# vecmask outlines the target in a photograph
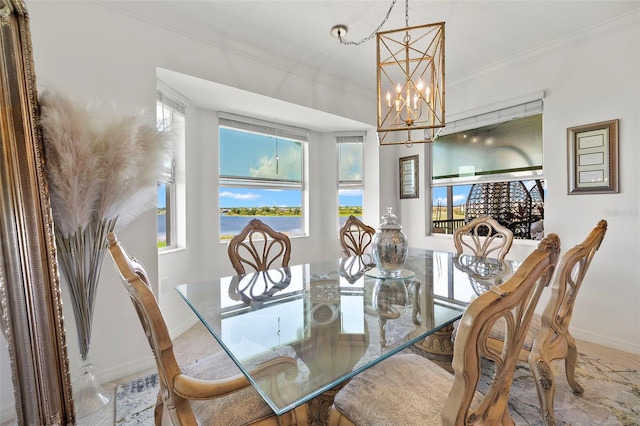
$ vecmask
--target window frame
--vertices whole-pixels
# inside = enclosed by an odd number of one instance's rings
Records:
[[[335,137],[336,143],[336,154],[337,158],[336,162],[337,168],[337,185],[338,207],[337,216],[338,214],[338,228],[340,228],[342,224],[342,217],[340,213],[340,192],[344,190],[359,190],[361,194],[361,198],[364,199],[365,181],[365,164],[364,160],[365,134],[364,132],[350,132],[346,133],[336,133]],[[341,174],[341,161],[342,157],[341,144],[359,144],[361,153],[360,179],[342,179]],[[362,204],[360,219],[364,213]]]
[[[291,190],[300,191],[300,225],[301,233],[295,233],[287,234],[291,237],[299,237],[308,235],[306,216],[308,210],[306,193],[307,187],[306,178],[307,156],[309,137],[309,130],[229,113],[218,112],[218,136],[219,140],[218,151],[218,161],[220,165],[223,160],[221,152],[222,142],[221,130],[223,127],[228,129],[258,134],[264,136],[274,137],[278,140],[287,140],[300,144],[300,180],[282,179],[256,178],[222,175],[219,167],[218,176],[218,196],[219,208],[218,212],[219,222],[221,217],[220,194],[224,188],[242,188],[262,190]],[[222,234],[222,229],[218,228],[218,237],[221,242],[226,242],[231,236]],[[255,216],[247,216],[248,220]],[[283,231],[275,227],[275,231]]]
[[[158,194],[160,189],[160,185],[165,185],[165,189],[164,194],[166,203],[165,216],[165,245],[160,248],[160,241],[158,238],[158,248],[159,252],[175,249],[179,247],[177,187],[176,171],[177,165],[176,160],[178,145],[184,146],[185,142],[186,118],[186,104],[177,99],[177,97],[167,93],[162,89],[156,90],[156,109],[162,108],[162,113],[158,118],[158,128],[160,129],[173,131],[172,145],[170,151],[171,158],[167,161],[168,166],[164,168],[158,181]],[[176,122],[176,115],[180,116],[182,120],[179,131],[174,131]],[[167,110],[170,114],[170,118],[165,117]]]
[[[434,219],[433,212],[435,208],[434,203],[434,188],[446,188],[447,198],[446,212],[448,217],[453,211],[453,188],[457,186],[470,186],[474,184],[521,181],[545,181],[544,172],[544,165],[539,169],[464,177],[444,178],[433,181],[433,165],[434,159],[433,150],[429,149],[429,167],[428,180],[429,188],[428,212],[427,235],[437,234],[434,230]],[[508,103],[504,107],[493,110],[487,109],[454,121],[449,122],[440,135],[441,136],[463,132],[470,132],[493,124],[497,124],[520,118],[528,117],[540,114],[544,119],[543,108],[543,95],[522,99],[518,102]],[[447,217],[448,221],[455,221],[455,219]],[[453,233],[453,229],[446,234]],[[434,143],[438,143],[437,139]]]

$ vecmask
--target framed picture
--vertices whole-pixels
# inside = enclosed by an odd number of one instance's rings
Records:
[[[409,198],[419,198],[419,186],[418,182],[419,172],[419,155],[412,155],[414,156],[403,157],[399,159],[400,183],[400,199]]]
[[[568,128],[568,194],[595,193],[618,193],[618,119]]]

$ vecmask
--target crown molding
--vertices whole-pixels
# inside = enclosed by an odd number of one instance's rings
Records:
[[[519,67],[555,55],[609,36],[618,33],[623,32],[640,25],[640,8],[571,34],[553,41],[528,50],[467,74],[455,76],[447,76],[447,84],[454,85],[511,67]]]
[[[317,72],[319,70],[300,64],[299,62],[283,56],[277,56],[253,46],[228,37],[224,34],[206,27],[175,16],[170,24],[160,16],[156,17],[151,15],[149,9],[145,9],[143,13],[139,13],[120,5],[120,2],[108,1],[94,1],[95,4],[118,13],[190,39],[197,41],[262,64],[266,66],[317,84],[320,84],[338,91],[348,90],[352,95],[365,100],[375,102],[375,96],[372,91],[350,84],[345,84],[344,78],[330,74]]]

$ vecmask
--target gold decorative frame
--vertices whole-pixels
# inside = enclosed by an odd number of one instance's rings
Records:
[[[377,49],[377,128],[379,145],[388,145],[422,143],[432,143],[445,125],[445,22],[430,24],[380,32],[376,33]]]
[[[568,194],[595,193],[618,193],[618,119],[568,128],[567,134],[568,142]]]
[[[47,184],[44,172],[42,140],[37,122],[38,106],[28,16],[25,4],[22,0],[0,0],[0,188],[0,326],[8,345],[14,389],[17,424],[30,425],[58,425],[75,424],[75,417],[67,353],[53,228]]]
[[[419,198],[419,156],[416,155],[399,158],[400,188],[400,199],[411,198]]]

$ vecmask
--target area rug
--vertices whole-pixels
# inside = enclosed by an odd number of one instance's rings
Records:
[[[584,395],[580,396],[573,394],[563,374],[563,364],[555,363],[553,367],[556,374],[556,391],[554,409],[557,425],[604,426],[620,425],[625,426],[640,426],[640,371],[636,369],[622,368],[602,359],[590,355],[580,354],[576,374],[577,380],[585,387]],[[153,413],[158,391],[158,383],[157,374],[153,374],[118,386],[116,393],[116,409],[115,424],[119,426],[130,425],[154,425]],[[527,365],[519,364],[515,373],[509,404],[511,413],[516,425],[543,425],[540,413],[535,386]],[[486,389],[490,379],[491,367],[488,361],[483,367],[483,376],[481,388]]]
[[[115,425],[154,425],[154,409],[157,399],[159,387],[158,375],[155,373],[117,386],[116,391],[115,416]]]

